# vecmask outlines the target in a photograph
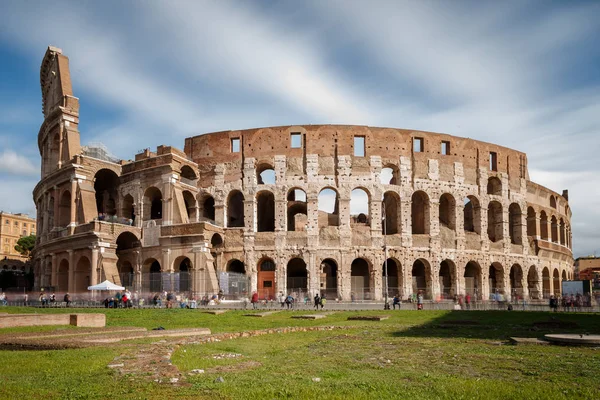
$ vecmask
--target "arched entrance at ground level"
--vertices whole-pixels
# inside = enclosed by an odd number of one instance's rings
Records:
[[[370,280],[370,267],[368,262],[362,258],[356,258],[351,265],[351,292],[355,300],[364,300],[372,298]]]
[[[337,264],[334,260],[330,259],[324,259],[321,264],[321,272],[320,287],[321,295],[326,295],[326,297],[330,299],[334,299],[338,297],[337,288],[337,281],[338,269]]]
[[[287,281],[287,289],[288,293],[293,294],[294,298],[297,300],[307,295],[308,279],[308,275],[305,261],[299,258],[293,258],[288,262],[286,275]]]
[[[69,274],[69,265],[68,260],[64,259],[59,263],[57,274],[58,274],[57,279],[58,286],[57,289],[58,292],[68,292]]]
[[[259,298],[266,298],[275,297],[275,293],[276,283],[275,276],[276,266],[273,260],[269,258],[265,258],[259,262],[258,269],[257,286],[258,290]]]
[[[550,274],[549,270],[546,266],[542,271],[543,291],[543,298],[548,298],[550,297],[551,289]]]
[[[119,283],[119,281],[121,286],[131,287],[133,283],[133,266],[129,260],[135,260],[137,255],[133,254],[133,249],[140,246],[139,240],[135,234],[125,231],[118,236],[116,242],[117,245],[116,254],[118,258],[117,267],[120,280],[117,282],[117,277],[106,277],[115,283]]]
[[[512,301],[523,297],[523,286],[522,288],[523,272],[521,266],[515,263],[511,268],[509,273],[511,297]]]
[[[77,263],[74,273],[74,293],[86,293],[89,285],[89,281],[91,266],[91,264],[88,258],[84,256],[82,256]]]
[[[225,272],[221,272],[219,276],[220,288],[226,296],[235,299],[242,297],[246,297],[248,293],[249,284],[244,263],[238,259],[234,259],[229,261],[225,269]],[[260,277],[260,269],[259,271],[259,279]]]
[[[481,268],[479,264],[473,261],[469,261],[466,266],[464,274],[465,282],[465,295],[468,294],[475,299],[481,299],[482,295],[482,272]]]
[[[182,256],[175,259],[174,265],[174,269],[175,273],[172,277],[173,289],[176,292],[187,292],[191,290],[191,273],[192,265],[191,261],[188,257]]]
[[[454,263],[450,260],[445,260],[440,263],[439,277],[440,293],[443,299],[449,299],[453,297],[457,293],[456,286],[456,267]]]
[[[530,266],[527,277],[527,283],[529,295],[530,299],[537,299],[541,298],[538,286],[540,280],[539,275],[535,266]]]
[[[504,271],[502,266],[498,263],[492,263],[489,268],[488,281],[489,279],[490,296],[492,300],[497,299],[497,295],[505,295],[504,290]]]
[[[117,264],[118,272],[119,272],[120,282],[121,286],[128,287],[132,287],[134,282],[133,275],[134,274],[132,263],[126,260],[122,261],[120,259]]]
[[[560,278],[559,271],[556,269],[554,269],[553,276],[553,283],[554,295],[559,295],[561,291],[560,284]]]
[[[392,297],[398,294],[402,296],[403,292],[401,274],[401,263],[393,258],[388,258],[387,261],[388,297]],[[386,263],[385,261],[382,267],[382,271],[384,294],[385,292]]]
[[[163,291],[163,282],[162,269],[160,263],[156,259],[150,258],[145,261],[143,265],[143,291],[148,292],[155,293]]]
[[[412,277],[412,288],[413,294],[419,295],[417,294],[421,292],[425,299],[431,299],[432,289],[431,272],[431,268],[428,262],[425,260],[417,259],[413,264],[411,275]]]

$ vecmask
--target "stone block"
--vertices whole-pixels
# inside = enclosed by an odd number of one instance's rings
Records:
[[[88,313],[81,313],[79,314],[70,314],[69,321],[70,325],[81,327],[106,327],[106,315],[97,313],[92,314]]]

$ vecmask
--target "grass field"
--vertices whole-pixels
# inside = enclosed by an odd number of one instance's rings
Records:
[[[107,312],[107,326],[125,326],[177,328],[208,327],[215,333],[232,332],[291,326],[346,326],[336,330],[263,335],[202,344],[177,345],[170,359],[183,375],[180,384],[158,383],[141,375],[120,374],[106,367],[118,356],[125,362],[136,352],[156,345],[157,339],[146,339],[93,348],[47,351],[0,351],[0,399],[157,399],[174,398],[239,399],[328,398],[479,399],[600,399],[600,349],[592,348],[506,344],[509,336],[538,337],[550,332],[600,333],[600,315],[508,312],[456,312],[432,311],[360,312],[361,315],[390,315],[390,319],[379,322],[346,320],[356,312],[336,312],[319,321],[291,319],[289,312],[277,313],[264,318],[245,318],[242,311],[231,311],[217,316],[202,313],[196,310],[76,310],[81,311]],[[42,330],[30,328],[0,329],[1,335]],[[30,312],[34,310],[13,308],[1,311]],[[177,343],[182,339],[172,338],[162,345]],[[203,369],[204,373],[190,375],[196,369]],[[39,312],[57,312],[57,310],[35,310]],[[214,382],[220,376],[225,382]]]

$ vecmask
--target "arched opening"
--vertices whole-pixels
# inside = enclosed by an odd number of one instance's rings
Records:
[[[273,232],[275,228],[275,202],[273,193],[266,191],[261,191],[256,195],[257,205],[257,232]]]
[[[187,215],[189,223],[197,221],[196,220],[196,199],[194,195],[189,191],[188,192],[187,190],[182,192]]]
[[[554,294],[555,296],[560,295],[561,291],[561,288],[560,277],[558,269],[554,269],[553,274],[553,288]]]
[[[95,195],[98,214],[99,218],[114,217],[117,213],[116,202],[118,198],[118,194],[117,190],[119,185],[119,179],[116,173],[108,169],[101,169],[95,174],[94,183]]]
[[[259,261],[258,268],[258,280],[257,284],[259,297],[267,299],[273,298],[275,297],[276,279],[276,266],[273,260],[269,258],[264,258]]]
[[[381,170],[380,177],[380,183],[383,184],[397,185],[399,181],[399,172],[398,167],[392,164],[388,164]]]
[[[556,216],[552,216],[551,221],[551,238],[552,242],[557,243],[558,243],[558,225]]]
[[[494,296],[500,295],[505,295],[504,288],[504,270],[501,264],[497,263],[492,263],[489,268],[488,280],[489,280],[490,295],[492,296],[492,300],[498,298]]]
[[[223,246],[223,239],[221,235],[217,233],[215,233],[211,238],[211,245],[213,249],[215,249]]]
[[[384,193],[382,204],[382,216],[383,220],[382,229],[382,233],[385,235],[391,235],[395,234],[400,233],[400,223],[401,219],[400,208],[400,198],[398,194],[394,192],[389,191]]]
[[[150,258],[145,261],[143,265],[144,267],[144,272],[148,272],[143,274],[144,282],[144,290],[154,293],[161,292],[163,291],[163,282],[162,269],[160,263],[156,259]]]
[[[120,234],[117,238],[116,242],[117,246],[117,255],[127,250],[130,250],[140,246],[139,240],[136,235],[129,231],[125,231]]]
[[[561,217],[560,222],[560,244],[564,246],[566,244],[565,226],[564,220]]]
[[[261,164],[256,168],[257,174],[257,184],[275,184],[275,172],[272,165],[264,163],[266,164]]]
[[[129,194],[126,194],[122,200],[121,215],[123,218],[128,220],[130,225],[133,225],[135,222],[135,218],[134,201],[133,197]]]
[[[208,195],[202,199],[201,205],[202,209],[201,214],[202,218],[206,220],[209,220],[209,222],[214,222],[215,220],[215,201],[213,197],[209,195]]]
[[[127,287],[131,287],[134,281],[133,278],[134,271],[131,262],[125,260],[123,261],[119,260],[117,264],[118,274],[119,272],[120,282],[121,286]]]
[[[195,186],[195,182],[194,182],[197,178],[197,176],[193,169],[189,166],[188,165],[184,165],[181,169],[180,175],[182,179],[183,183],[189,184]]]
[[[70,223],[71,198],[71,193],[68,191],[64,191],[60,198],[59,206],[58,225],[59,227],[63,228],[69,225]]]
[[[287,195],[287,231],[305,231],[307,222],[307,203],[306,194],[302,189],[292,188]]]
[[[339,208],[338,193],[334,189],[326,188],[321,190],[318,197],[318,208],[319,212],[318,219],[318,223],[319,227],[335,226],[339,226]]]
[[[495,201],[491,201],[488,206],[488,237],[491,242],[497,242],[503,240],[503,215],[502,206],[499,202]]]
[[[490,195],[494,195],[501,196],[502,194],[502,184],[499,178],[495,177],[491,177],[488,179],[487,190],[487,194]]]
[[[308,281],[308,275],[305,261],[299,258],[293,258],[288,262],[287,267],[287,271],[286,275],[287,279],[287,287],[288,293],[292,293],[296,294],[293,298],[299,299],[304,298],[305,295],[307,295]]]
[[[429,234],[430,216],[430,210],[429,197],[425,192],[421,191],[413,192],[412,199],[411,209],[412,225],[412,234]]]
[[[220,285],[226,285],[220,287],[226,298],[229,297],[235,298],[246,297],[248,294],[249,280],[246,274],[246,269],[244,264],[241,260],[233,259],[228,262],[224,272],[220,273]],[[227,279],[223,279],[225,275]],[[260,270],[259,275],[260,277]]]
[[[134,253],[134,249],[140,247],[140,242],[136,235],[130,232],[126,231],[120,234],[117,238],[116,243],[117,246],[116,253],[118,259],[117,266],[119,277],[106,277],[115,283],[119,283],[123,286],[131,286],[134,280],[133,275],[133,266],[129,260],[135,260],[138,255]]]
[[[91,271],[91,265],[90,261],[87,257],[83,256],[78,260],[74,273],[74,289],[75,293],[86,293],[89,285],[89,279]]]
[[[67,292],[69,285],[69,263],[67,259],[63,259],[59,264],[57,275],[57,282],[58,286],[57,291],[60,292]]]
[[[362,258],[356,258],[351,265],[351,291],[353,294],[355,299],[360,300],[364,300],[371,299],[370,270],[369,262]]]
[[[444,227],[449,229],[453,231],[456,229],[456,219],[455,214],[456,206],[456,202],[453,196],[445,192],[440,198],[439,205],[439,218],[440,228]]]
[[[321,294],[325,294],[328,299],[333,299],[338,297],[337,289],[338,269],[337,263],[332,259],[324,259],[321,264],[321,278],[320,282]]]
[[[481,234],[481,209],[479,201],[475,196],[469,196],[464,199],[464,230],[467,232],[472,232],[477,234]]]
[[[398,294],[403,295],[402,283],[401,266],[400,262],[393,258],[387,258],[387,269],[388,291],[388,297],[392,297]],[[384,282],[386,277],[386,263],[384,262],[382,269],[382,275]],[[385,290],[385,282],[383,285]]]
[[[242,193],[238,190],[234,190],[229,193],[227,204],[227,227],[244,227],[244,197]]]
[[[453,297],[457,293],[456,286],[457,277],[456,272],[456,267],[454,263],[450,260],[445,260],[440,263],[439,277],[440,293],[443,299],[449,299]]]
[[[523,272],[521,266],[515,263],[511,268],[509,273],[510,285],[511,296],[512,300],[516,300],[523,297],[523,289],[522,285],[523,277]]]
[[[522,215],[520,206],[516,203],[512,203],[509,207],[509,232],[512,245],[513,244],[522,244]]]
[[[563,270],[562,273],[562,281],[567,281],[568,279],[566,271]]]
[[[246,272],[244,263],[242,261],[235,259],[228,261],[228,263],[226,269],[227,272],[237,273],[241,274],[245,274]]]
[[[557,204],[555,196],[551,195],[550,198],[550,207],[554,209],[557,209]]]
[[[432,288],[431,275],[431,268],[428,262],[421,259],[417,259],[413,264],[411,273],[412,279],[412,286],[413,294],[417,294],[422,293],[425,299],[431,299]]]
[[[174,290],[177,292],[187,292],[191,290],[191,273],[192,265],[191,260],[187,257],[178,257],[174,263],[175,276],[174,277]]]
[[[50,197],[48,203],[48,213],[47,226],[45,226],[45,231],[50,231],[55,226],[54,223],[55,223],[54,216],[54,208],[55,202],[54,197]]]
[[[536,213],[533,207],[528,207],[527,212],[527,235],[531,237],[535,237],[537,236],[537,232],[536,219],[537,218]]]
[[[545,211],[541,211],[540,214],[540,233],[541,239],[546,240],[548,240],[549,236],[548,229],[548,219],[547,215]]]
[[[469,261],[466,266],[464,274],[465,284],[465,295],[468,294],[475,299],[481,299],[482,291],[482,271],[480,266],[477,262],[473,261]]]
[[[154,187],[150,187],[145,191],[144,198],[144,220],[161,220],[163,215],[162,214],[162,193],[158,188]]]
[[[538,272],[535,266],[530,266],[527,277],[527,283],[529,295],[530,299],[537,299],[541,298],[541,294],[539,291],[539,281],[540,281]]]
[[[551,293],[551,288],[550,273],[548,268],[544,267],[542,271],[543,292],[543,297],[545,298],[549,298]]]
[[[370,196],[366,190],[359,188],[357,188],[351,191],[350,205],[350,209],[351,219],[354,224],[361,224],[369,226],[370,222],[369,214]]]

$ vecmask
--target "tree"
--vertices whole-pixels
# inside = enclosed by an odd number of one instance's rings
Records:
[[[14,248],[23,256],[29,258],[31,257],[31,252],[35,245],[36,239],[36,235],[30,235],[28,236],[24,236],[20,238]]]

